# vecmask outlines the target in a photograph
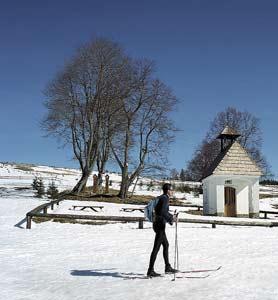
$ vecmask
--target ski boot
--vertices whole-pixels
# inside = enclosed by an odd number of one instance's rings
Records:
[[[149,277],[158,277],[162,275],[158,273],[157,273],[152,269],[153,270],[148,270],[147,275]]]
[[[171,265],[167,265],[166,267],[165,265],[165,273],[168,274],[175,273],[179,272],[179,271],[171,267]]]

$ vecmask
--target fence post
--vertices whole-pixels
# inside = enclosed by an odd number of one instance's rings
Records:
[[[29,215],[26,216],[27,220],[26,225],[26,229],[31,229],[31,221],[32,217]]]
[[[214,223],[212,223],[212,228],[216,228],[216,224]]]
[[[143,220],[139,220],[139,227],[137,228],[142,229],[143,229]]]
[[[47,214],[47,207],[46,205],[43,209],[43,213],[46,214]]]

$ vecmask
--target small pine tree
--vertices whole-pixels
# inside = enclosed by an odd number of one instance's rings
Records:
[[[57,187],[54,181],[55,180],[52,180],[48,187],[47,192],[48,198],[53,199],[57,199],[58,197],[59,192]]]
[[[42,179],[40,178],[38,181],[38,185],[36,191],[37,189],[37,195],[35,195],[39,198],[43,198],[42,197],[45,193],[45,187]]]
[[[184,169],[181,169],[180,176],[180,180],[182,181],[186,181],[186,175]]]
[[[39,181],[39,178],[37,177],[36,176],[33,180],[32,184],[32,188],[35,190],[37,190]]]

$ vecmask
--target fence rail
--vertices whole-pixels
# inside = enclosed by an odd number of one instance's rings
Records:
[[[60,203],[63,199],[58,199],[50,202],[45,203],[28,212],[26,215],[26,220],[27,220],[26,224],[26,228],[29,229],[31,229],[31,225],[32,217],[41,216],[39,217],[46,215],[52,215],[47,213],[47,209],[50,207],[52,211],[54,208],[54,204],[59,205]],[[43,211],[43,213],[40,212]]]

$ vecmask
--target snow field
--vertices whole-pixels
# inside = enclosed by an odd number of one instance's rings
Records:
[[[139,300],[170,300],[174,299],[239,300],[278,300],[277,276],[278,270],[278,228],[222,226],[212,229],[210,225],[187,224],[181,223],[178,226],[179,254],[180,270],[189,270],[222,267],[219,271],[210,273],[210,277],[203,279],[177,279],[174,283],[170,274],[162,278],[146,279],[130,279],[146,275],[154,238],[151,224],[146,222],[143,230],[138,230],[138,223],[97,225],[65,224],[53,222],[32,223],[32,230],[26,230],[23,220],[27,212],[47,200],[34,198],[32,189],[20,190],[14,188],[30,186],[32,179],[24,177],[26,173],[14,173],[10,167],[10,178],[1,178],[0,183],[1,190],[0,197],[0,260],[1,264],[0,283],[0,299],[19,300],[69,300],[73,299],[82,300],[126,299]],[[167,234],[170,245],[169,251],[170,259],[173,265],[175,228],[167,225]],[[64,201],[54,212],[71,213],[72,201]],[[103,203],[105,211],[111,214],[121,214],[119,205]],[[164,265],[161,248],[154,268],[159,273],[164,273]],[[61,184],[70,187],[75,181],[75,175],[60,176]],[[278,203],[277,197],[260,200],[260,206],[270,207],[270,205]],[[134,216],[143,214],[135,212],[122,214]]]
[[[96,226],[47,222],[33,225],[30,231],[15,226],[28,210],[32,209],[38,200],[27,197],[23,198],[1,198],[0,207],[1,215],[0,219],[1,237],[0,257],[2,269],[0,277],[2,299],[58,299],[94,299],[98,300],[105,299],[174,299],[178,298],[203,299],[278,299],[277,276],[278,267],[276,263],[278,257],[277,228],[237,227],[219,226],[215,229],[205,225],[178,224],[180,270],[185,270],[214,267],[222,265],[222,269],[213,273],[207,279],[178,279],[172,283],[172,276],[154,279],[127,279],[145,274],[147,270],[149,257],[153,244],[154,234],[150,226],[142,230],[137,229],[137,224],[112,224]],[[173,263],[175,227],[167,226],[167,233],[170,244],[170,258]],[[156,271],[163,273],[164,267],[161,250],[156,263]]]

